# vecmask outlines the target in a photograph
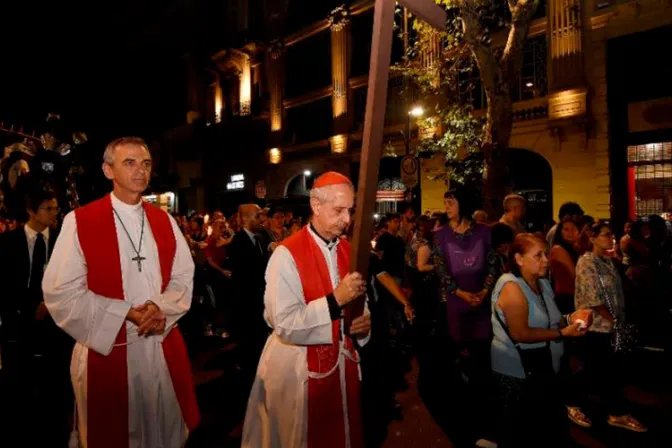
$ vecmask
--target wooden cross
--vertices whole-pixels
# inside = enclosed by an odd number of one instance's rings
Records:
[[[356,212],[354,222],[354,233],[352,242],[350,271],[360,272],[368,281],[368,269],[371,247],[370,243],[373,227],[373,217],[375,209],[379,166],[383,140],[384,122],[387,97],[389,70],[393,37],[395,6],[396,0],[375,0],[372,44],[364,127],[358,188],[356,200]],[[412,14],[439,30],[446,30],[447,12],[432,0],[397,0],[401,5],[406,7]],[[351,303],[349,317],[353,318],[362,315],[364,307],[364,299],[361,298]]]

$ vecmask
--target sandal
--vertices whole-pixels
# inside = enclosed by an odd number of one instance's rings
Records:
[[[588,428],[592,427],[592,421],[583,413],[579,407],[573,407],[567,406],[567,414],[569,419],[574,423],[584,428]]]
[[[635,432],[642,433],[647,432],[648,428],[646,427],[633,417],[630,414],[618,417],[612,416],[608,416],[608,424],[615,427],[621,428]]]

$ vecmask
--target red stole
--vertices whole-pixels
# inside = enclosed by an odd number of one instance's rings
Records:
[[[320,379],[310,378],[308,382],[308,448],[341,448],[346,446],[344,412],[340,379],[341,369],[337,366],[330,375]],[[333,291],[329,269],[322,252],[310,232],[309,226],[305,226],[302,230],[282,243],[292,255],[300,277],[306,303],[322,298]],[[363,448],[363,436],[361,422],[359,369],[357,363],[345,357],[346,398],[351,448]],[[340,321],[332,321],[332,344],[324,345],[308,345],[307,350],[307,367],[309,372],[321,374],[327,373],[339,362],[340,350]],[[337,246],[337,261],[341,280],[349,272],[350,243],[342,239]],[[352,340],[345,336],[345,349],[356,359],[357,355]]]
[[[87,396],[87,445],[91,448],[128,448],[129,436],[127,350],[125,344],[114,347],[109,355],[105,356],[92,350],[88,350]],[[87,266],[87,277],[88,289],[97,294],[115,300],[124,300],[120,255],[111,200],[109,195],[75,211],[78,237]],[[190,363],[182,336],[177,328],[173,328],[164,339],[162,345],[166,362],[183,417],[190,431],[199,424],[200,416],[196,399]],[[176,248],[176,241],[168,215],[157,207],[143,203],[146,216],[157,246],[162,278],[162,293],[166,289],[171,277]],[[115,344],[123,344],[127,342],[125,321],[117,336]]]

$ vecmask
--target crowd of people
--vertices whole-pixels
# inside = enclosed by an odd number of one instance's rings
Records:
[[[244,386],[251,390],[242,438],[243,447],[380,446],[390,420],[404,418],[394,394],[408,387],[405,377],[415,359],[419,368],[418,390],[427,408],[456,446],[565,446],[569,423],[589,428],[597,418],[622,431],[647,432],[623,395],[627,359],[641,346],[667,347],[669,339],[664,330],[670,315],[672,238],[660,216],[627,224],[618,245],[611,225],[587,216],[576,202],[561,205],[557,224],[545,232],[525,232],[526,199],[515,194],[505,197],[502,217],[493,223],[482,209],[478,189],[455,183],[444,197],[445,212],[417,216],[412,207],[380,218],[371,239],[368,278],[349,270],[351,218],[355,189],[347,177],[332,172],[317,178],[310,193],[310,218],[295,217],[291,210],[242,203],[228,220],[222,212],[173,217],[141,200],[150,178],[151,158],[142,139],[124,138],[111,143],[104,153],[104,174],[114,183],[113,193],[60,219],[56,195],[44,184],[30,190],[26,203],[28,222],[0,231],[0,281],[10,292],[0,300],[2,377],[8,399],[23,404],[7,421],[42,420],[47,430],[28,435],[40,446],[65,446],[73,436],[81,446],[180,447],[201,421],[189,361],[206,337],[236,341]],[[596,411],[587,405],[589,395],[598,396],[603,407]],[[362,295],[367,299],[359,311],[353,306]]]
[[[445,212],[416,217],[411,207],[402,214],[390,214],[382,219],[373,245],[384,271],[393,275],[396,285],[378,281],[379,303],[373,309],[374,329],[381,328],[384,336],[374,330],[373,338],[387,338],[383,343],[389,353],[380,356],[378,367],[396,375],[387,391],[388,411],[394,412],[393,392],[404,387],[403,376],[414,354],[419,364],[419,391],[429,410],[457,446],[566,446],[569,423],[591,428],[594,419],[604,418],[608,425],[635,432],[647,432],[646,426],[636,418],[623,393],[628,361],[637,349],[669,346],[669,338],[662,329],[669,325],[672,242],[664,221],[658,216],[627,224],[619,245],[609,223],[588,217],[576,202],[561,205],[558,223],[546,232],[525,233],[524,220],[526,208],[524,197],[509,194],[503,203],[504,215],[497,221],[489,222],[477,190],[460,184],[445,194]],[[599,397],[601,406],[588,412],[588,395]],[[397,294],[396,286],[401,287],[406,294]],[[386,385],[371,381],[378,388]]]

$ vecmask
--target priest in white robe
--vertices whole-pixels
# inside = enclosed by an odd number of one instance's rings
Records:
[[[151,171],[151,158],[145,142],[137,138],[122,138],[111,143],[105,151],[103,168],[106,176],[113,181],[113,193],[66,216],[43,280],[45,304],[56,323],[77,341],[71,360],[71,374],[76,400],[80,444],[84,447],[173,448],[183,446],[199,418],[190,366],[184,343],[177,327],[177,321],[191,307],[194,267],[190,251],[176,223],[165,211],[143,202],[141,196],[148,184]]]
[[[296,234],[285,240],[273,253],[266,272],[265,319],[274,332],[268,339],[258,367],[257,374],[248,404],[242,439],[242,448],[359,448],[363,446],[360,410],[360,381],[359,360],[354,341],[366,344],[370,331],[370,317],[366,309],[364,315],[353,320],[351,329],[344,328],[346,305],[364,293],[365,283],[360,273],[348,273],[350,250],[349,243],[340,237],[347,229],[354,200],[354,187],[345,176],[332,172],[317,178],[311,192],[312,222]]]

